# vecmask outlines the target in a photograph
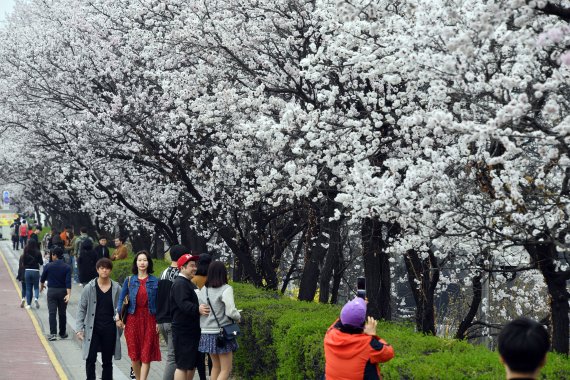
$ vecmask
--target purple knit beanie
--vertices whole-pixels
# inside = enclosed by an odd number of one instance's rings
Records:
[[[341,323],[344,325],[349,325],[355,327],[363,327],[365,321],[366,315],[366,309],[367,309],[365,301],[361,297],[357,297],[350,301],[342,308],[340,316]]]

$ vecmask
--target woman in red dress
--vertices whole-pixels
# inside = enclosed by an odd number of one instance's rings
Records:
[[[149,373],[151,361],[161,361],[161,356],[159,344],[158,326],[155,319],[156,309],[156,301],[158,285],[158,279],[150,274],[153,273],[153,263],[148,252],[140,251],[135,256],[132,268],[133,275],[125,279],[119,299],[116,318],[118,327],[125,329],[125,337],[127,342],[128,352],[132,362],[132,367],[137,380],[146,380]],[[129,298],[128,317],[125,324],[119,319],[120,308],[128,291]]]

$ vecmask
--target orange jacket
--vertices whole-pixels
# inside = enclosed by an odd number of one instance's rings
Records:
[[[126,246],[124,245],[119,246],[114,252],[113,257],[112,255],[111,260],[122,260],[128,257],[128,251]]]
[[[64,231],[60,233],[60,237],[63,243],[64,243],[64,247],[67,247],[71,245],[70,240],[66,232]]]
[[[325,336],[324,342],[325,360],[325,372],[326,380],[335,380],[380,379],[380,370],[377,364],[389,361],[394,357],[394,349],[383,340],[376,336],[372,336],[362,333],[348,333],[340,331],[338,319],[328,330]]]

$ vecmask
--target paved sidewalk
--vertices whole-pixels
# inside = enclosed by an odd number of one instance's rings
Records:
[[[67,332],[71,338],[49,342],[46,338],[49,332],[49,325],[46,295],[46,291],[42,292],[39,299],[40,309],[33,308],[28,310],[36,319],[47,346],[50,347],[56,360],[61,364],[63,375],[60,379],[79,380],[85,379],[85,364],[81,352],[81,343],[75,336],[75,318],[77,311],[77,306],[80,299],[82,288],[77,284],[73,284],[71,295],[67,310]],[[4,322],[2,313],[10,311],[15,314],[14,321],[18,321],[18,316],[26,314],[26,309],[19,308],[20,298],[13,285],[10,284],[12,293],[11,297],[2,297],[0,301],[0,323]],[[122,360],[114,361],[113,380],[129,380],[130,364],[125,337],[121,338]],[[17,273],[18,263],[22,250],[13,251],[10,241],[0,241],[0,256],[4,257],[15,277]],[[149,380],[161,380],[163,375],[167,350],[161,339],[162,362],[152,362],[149,374]],[[2,365],[4,351],[10,350],[3,350],[0,354],[0,379],[28,380],[36,378],[38,373],[35,369],[35,376],[4,376]],[[97,377],[101,377],[100,355],[98,355],[97,372]],[[4,343],[9,340],[5,338],[0,328],[0,341]],[[33,334],[39,342],[40,339],[32,327]],[[1,264],[5,271],[4,261],[0,259]],[[40,380],[52,380],[47,376]],[[28,361],[32,353],[25,356]],[[199,380],[197,372],[194,379]],[[3,276],[0,270],[0,281]],[[49,358],[45,363],[50,364]]]
[[[43,336],[39,336],[34,325],[32,314],[19,306],[21,292],[17,288],[18,284],[10,273],[5,260],[0,258],[0,291],[2,295],[0,299],[0,339],[3,347],[0,356],[0,377],[4,379],[19,380],[29,380],[41,376],[43,380],[67,379],[53,353]],[[61,371],[59,376],[57,370]]]

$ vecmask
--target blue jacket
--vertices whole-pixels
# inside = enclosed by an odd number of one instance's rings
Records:
[[[136,299],[140,283],[137,275],[132,275],[125,279],[122,287],[117,306],[117,312],[119,314],[128,290],[129,298],[129,303],[128,314],[134,314],[136,309]],[[148,299],[149,310],[152,315],[156,315],[156,302],[158,287],[158,279],[150,274],[146,283],[146,288]]]

